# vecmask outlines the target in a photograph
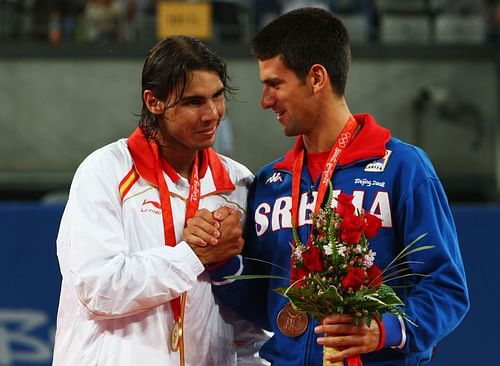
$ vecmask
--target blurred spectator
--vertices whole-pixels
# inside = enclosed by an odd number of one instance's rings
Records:
[[[486,0],[433,0],[431,3],[436,12],[443,13],[462,15],[480,14],[484,14],[486,10]]]
[[[250,8],[248,5],[249,2],[245,0],[211,0],[214,32],[214,36],[216,40],[231,41],[241,41],[249,37],[250,30]]]
[[[118,0],[88,0],[84,13],[84,20],[86,40],[90,42],[106,43],[110,43],[122,40],[123,32],[123,27],[125,20],[126,9],[123,3]]]
[[[255,24],[257,30],[259,30],[276,17],[281,14],[281,4],[280,0],[254,0]]]
[[[355,43],[361,43],[376,40],[378,19],[375,3],[373,0],[330,0],[330,10],[340,16],[349,33],[351,41]]]
[[[489,11],[488,12],[489,16],[487,20],[488,20],[488,39],[492,42],[499,46],[500,46],[500,0],[490,0],[488,3],[488,7]]]

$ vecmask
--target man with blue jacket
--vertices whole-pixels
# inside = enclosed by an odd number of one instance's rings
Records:
[[[351,114],[344,95],[351,55],[348,34],[341,21],[328,11],[311,8],[301,8],[282,15],[262,29],[253,40],[252,49],[258,60],[263,89],[261,107],[274,111],[287,136],[297,136],[294,148],[280,158],[263,167],[257,174],[249,194],[243,256],[234,257],[211,271],[215,292],[224,301],[246,318],[273,332],[274,336],[261,348],[260,355],[276,366],[323,365],[322,347],[326,345],[340,350],[331,361],[341,361],[360,354],[363,365],[423,365],[430,361],[437,343],[458,325],[469,308],[468,292],[455,227],[445,193],[428,157],[421,149],[396,139],[369,114]],[[405,304],[404,311],[418,327],[397,316],[386,315],[379,321],[356,326],[353,319],[345,315],[333,314],[325,318],[321,325],[310,318],[302,321],[303,330],[290,334],[283,331],[280,315],[288,300],[272,290],[289,285],[289,281],[273,278],[233,281],[224,278],[229,275],[244,274],[288,276],[293,246],[292,224],[296,223],[301,241],[305,243],[311,230],[311,215],[320,189],[329,181],[333,184],[335,197],[341,192],[353,195],[355,206],[379,217],[383,225],[377,236],[370,240],[370,246],[377,253],[375,261],[379,268],[385,268],[404,247],[422,234],[427,233],[418,245],[433,245],[434,249],[413,253],[407,257],[409,269],[412,273],[425,275],[406,278],[390,285],[410,285],[395,289]]]

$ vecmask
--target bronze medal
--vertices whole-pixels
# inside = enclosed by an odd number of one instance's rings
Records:
[[[304,312],[298,311],[293,308],[289,302],[283,309],[281,309],[277,316],[277,324],[280,331],[285,335],[289,337],[295,337],[299,336],[304,333],[308,326],[308,315]]]
[[[175,322],[174,327],[171,333],[171,346],[173,351],[175,352],[179,350],[180,341],[182,337],[182,328],[179,323],[180,322]]]

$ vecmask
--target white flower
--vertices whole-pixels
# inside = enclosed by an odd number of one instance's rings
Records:
[[[333,254],[333,249],[331,244],[324,246],[323,248],[325,255],[329,256]]]
[[[356,247],[354,247],[353,251],[358,254],[362,253],[362,249],[361,245],[357,244],[359,245],[356,245]]]
[[[338,250],[339,255],[345,257],[345,253],[347,249],[347,247],[343,245],[339,244],[337,247],[337,252]]]
[[[298,259],[302,259],[302,250],[301,246],[298,246],[294,248],[293,252],[293,256]]]
[[[368,253],[364,256],[364,260],[367,268],[371,267],[373,264],[376,254],[376,252],[375,252],[370,249]]]

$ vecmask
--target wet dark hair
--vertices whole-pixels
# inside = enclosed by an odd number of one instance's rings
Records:
[[[229,84],[229,78],[225,62],[214,52],[198,39],[192,37],[179,35],[166,38],[160,41],[149,51],[142,70],[142,96],[145,90],[151,90],[154,96],[160,100],[166,102],[165,110],[174,106],[181,100],[191,80],[193,71],[212,71],[217,73],[224,87],[224,94],[226,98],[235,90]],[[154,138],[159,130],[160,117],[150,112],[143,99],[141,118],[138,124],[148,139]]]
[[[258,32],[252,41],[252,53],[260,60],[267,60],[280,55],[285,66],[292,70],[300,79],[304,81],[312,65],[317,64],[323,65],[327,71],[334,91],[339,96],[344,95],[351,58],[351,50],[347,30],[339,19],[329,11],[317,8],[300,8],[284,14],[275,19]]]

